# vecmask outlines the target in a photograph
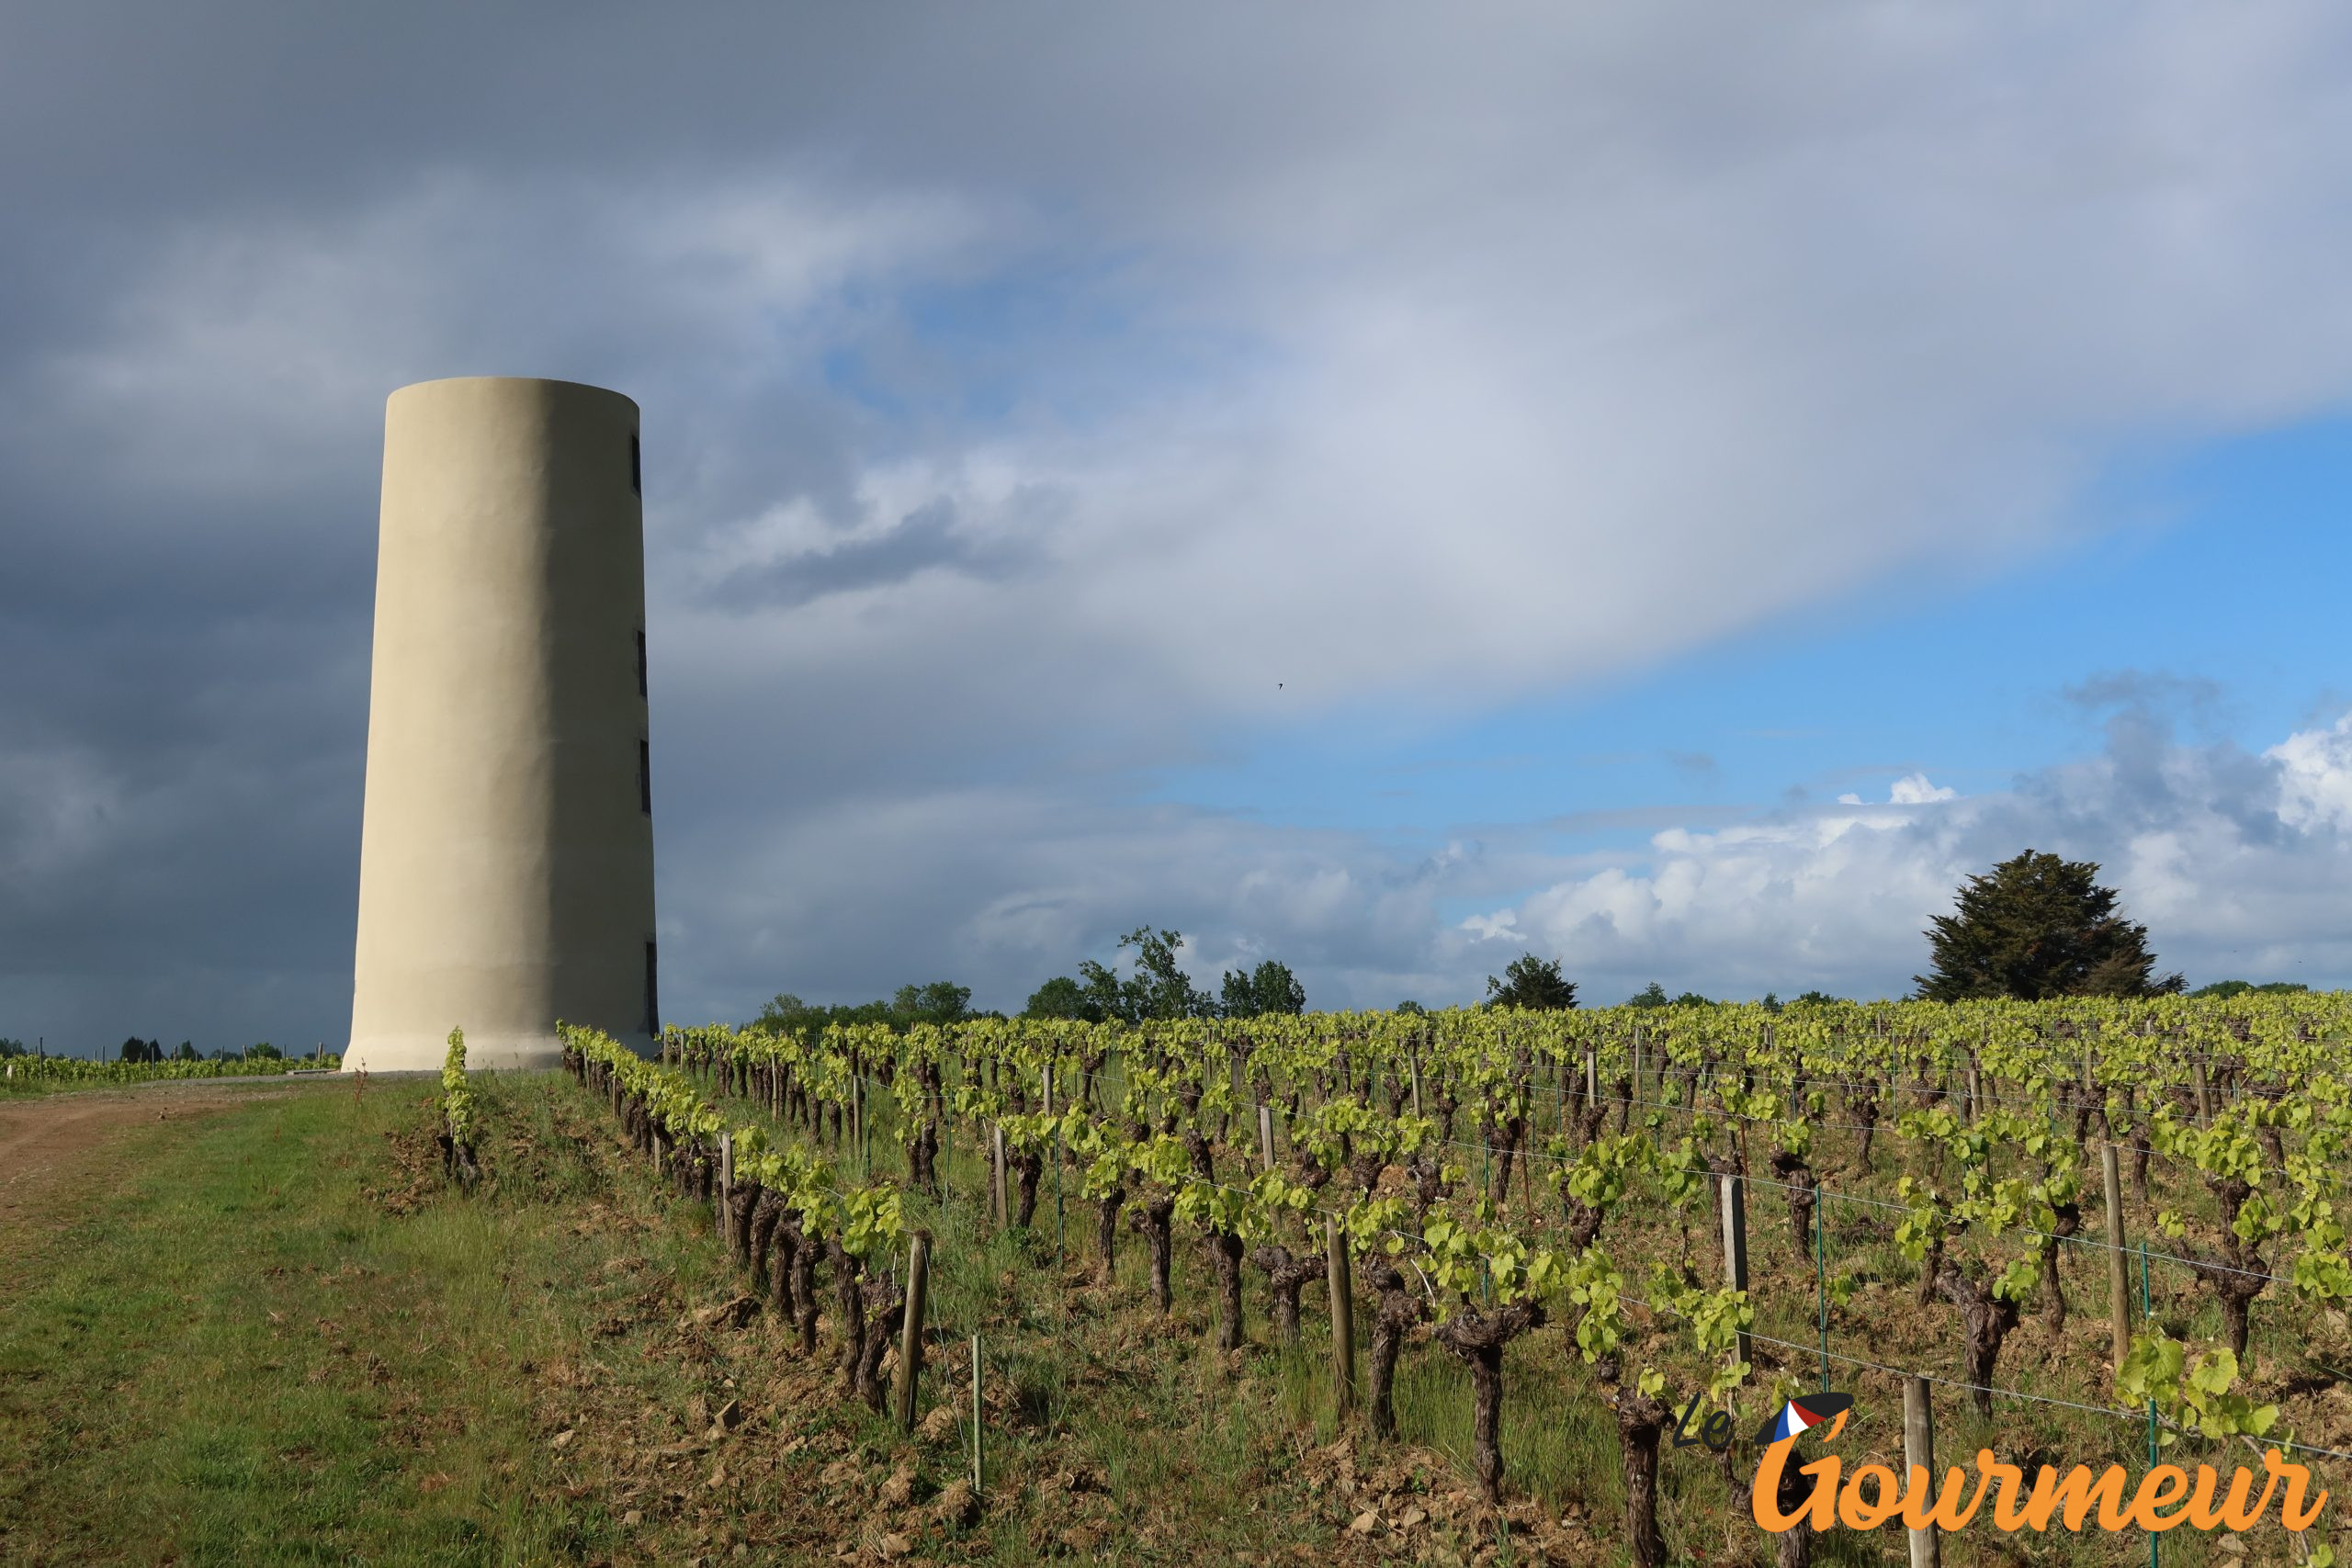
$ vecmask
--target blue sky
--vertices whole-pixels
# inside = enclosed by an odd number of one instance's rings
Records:
[[[1881,799],[1894,778],[1915,772],[1973,795],[2095,749],[2127,677],[2193,737],[2257,750],[2352,704],[2352,638],[2346,635],[2343,587],[2352,573],[2352,423],[2329,418],[2173,451],[2133,453],[2074,505],[2079,534],[1967,581],[1901,575],[1620,680],[1462,720],[1367,707],[1237,731],[1220,741],[1227,757],[1156,774],[1150,796],[1252,814],[1269,821],[1433,836],[1586,813],[1655,811],[1700,821],[1856,791]],[[1564,841],[1623,848],[1646,837],[1633,827],[1564,832]]]

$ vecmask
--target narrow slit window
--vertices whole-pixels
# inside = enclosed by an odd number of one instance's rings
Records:
[[[646,633],[639,629],[635,635],[637,682],[640,697],[649,696],[649,690]]]
[[[629,446],[629,470],[632,493],[641,498],[641,468],[640,442],[638,434],[632,432]]]
[[[639,745],[639,777],[641,810],[647,815],[650,815],[650,741],[641,739]]]
[[[647,1033],[658,1037],[661,1032],[658,1001],[658,976],[657,943],[649,940],[645,944],[645,1025]]]

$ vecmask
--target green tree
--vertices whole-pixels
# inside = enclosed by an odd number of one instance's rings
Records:
[[[1915,977],[1920,998],[1939,1001],[2005,997],[2036,1000],[2063,996],[2145,996],[2180,991],[2185,984],[2177,974],[2156,979],[2145,927],[2127,920],[2117,911],[2118,893],[2097,884],[2098,865],[2028,850],[1986,874],[1972,875],[1957,894],[1955,913],[1933,918],[1929,932],[1933,973]]]
[[[279,1049],[270,1043],[263,1042],[251,1046],[246,1053],[248,1058],[276,1060],[282,1059],[283,1054]],[[160,1055],[150,1059],[161,1060]]]
[[[1790,1005],[1796,1006],[1816,1006],[1834,1005],[1842,999],[1828,993],[1816,989],[1809,989],[1797,996]]]
[[[765,1006],[752,1026],[775,1032],[796,1032],[808,1026],[820,1024],[828,1010],[807,1002],[792,993],[778,993]]]
[[[1124,936],[1117,944],[1120,952],[1136,949],[1132,973],[1124,978],[1102,964],[1088,959],[1080,964],[1081,984],[1088,998],[1109,1018],[1127,1021],[1215,1016],[1216,1001],[1204,991],[1193,987],[1188,976],[1177,965],[1176,953],[1184,942],[1179,931],[1144,927]]]
[[[1671,1000],[1660,983],[1652,980],[1643,990],[1628,999],[1626,1006],[1637,1008],[1659,1008],[1668,1006]]]
[[[2241,995],[2289,994],[2308,992],[2307,984],[2292,982],[2273,982],[2257,984],[2240,979],[2230,979],[2202,986],[2187,993],[2191,998],[2227,999]]]
[[[1534,1010],[1560,1010],[1576,1008],[1576,985],[1565,978],[1559,961],[1541,959],[1530,952],[1510,962],[1502,979],[1488,976],[1487,1006]]]
[[[1272,1014],[1298,1014],[1306,1011],[1306,996],[1303,986],[1283,964],[1271,959],[1261,963],[1253,971],[1228,971],[1223,975],[1221,989],[1221,1011],[1230,1018],[1252,1018]]]
[[[1103,1021],[1105,1015],[1099,1001],[1076,979],[1064,976],[1049,979],[1031,995],[1022,1015],[1033,1019],[1063,1019],[1096,1022]]]
[[[942,981],[919,986],[909,984],[899,988],[890,1006],[893,1024],[902,1030],[919,1022],[950,1025],[969,1017],[970,987]]]
[[[1394,1010],[1396,1013],[1421,1016],[1427,1016],[1428,1010],[1416,1000],[1409,998],[1399,1002]]]
[[[770,1000],[750,1027],[808,1037],[821,1032],[829,1024],[884,1024],[902,1032],[912,1020],[899,1013],[892,1003],[877,999],[865,1003],[824,1005],[809,1003],[791,993],[781,993]],[[902,987],[900,996],[910,990],[920,993],[924,987]]]
[[[11,1038],[0,1038],[0,1059],[28,1055],[28,1049],[22,1044],[21,1041]]]

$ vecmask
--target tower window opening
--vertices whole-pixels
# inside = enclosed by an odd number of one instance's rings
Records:
[[[645,944],[645,1025],[647,1034],[658,1037],[661,1031],[658,1002],[658,976],[657,943],[649,940]]]
[[[641,809],[646,815],[650,816],[650,741],[641,739],[639,745],[639,776]]]
[[[637,682],[640,697],[647,697],[649,694],[647,649],[647,637],[644,630],[638,630],[635,635]]]
[[[629,446],[630,482],[632,493],[641,498],[641,470],[640,444],[639,435],[632,432]]]

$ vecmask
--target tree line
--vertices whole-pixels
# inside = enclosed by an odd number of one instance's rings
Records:
[[[2028,850],[1962,884],[1952,914],[1930,919],[1928,973],[1913,976],[1917,999],[1946,1002],[1984,998],[2045,999],[2061,997],[2143,997],[2184,992],[2199,998],[2306,990],[2301,983],[2223,980],[2188,991],[2182,974],[2159,974],[2145,926],[2124,918],[2117,891],[2098,884],[2099,865]],[[1306,1010],[1306,989],[1287,965],[1274,959],[1224,973],[1216,994],[1194,985],[1177,959],[1185,941],[1178,931],[1145,926],[1120,938],[1117,952],[1134,956],[1126,974],[1089,958],[1073,976],[1053,976],[1030,995],[1022,1017],[1134,1023],[1171,1019],[1245,1018]],[[852,1006],[818,1006],[786,993],[774,998],[756,1022],[799,1031],[832,1023],[884,1023],[901,1031],[922,1021],[947,1024],[988,1015],[969,1009],[971,988],[948,982],[902,986],[892,998]],[[1487,979],[1485,1006],[1545,1010],[1577,1007],[1578,985],[1566,975],[1563,962],[1530,952]],[[1623,1004],[1638,1008],[1710,1007],[1719,1003],[1693,990],[1671,996],[1655,980]],[[1787,1005],[1827,1004],[1844,998],[1809,988]],[[1409,998],[1396,1005],[1400,1012],[1428,1010]],[[1762,1005],[1775,1011],[1785,1004],[1770,992]]]
[[[1195,986],[1177,960],[1185,940],[1178,931],[1146,926],[1122,936],[1117,951],[1135,954],[1127,975],[1090,958],[1080,963],[1078,976],[1051,977],[1031,995],[1021,1017],[1132,1022],[1186,1018],[1237,1018],[1306,1011],[1306,989],[1287,965],[1275,959],[1225,973],[1215,995]],[[830,1023],[881,1023],[901,1032],[919,1023],[950,1024],[975,1018],[1005,1016],[970,1008],[971,987],[945,981],[901,986],[890,999],[845,1006],[812,1004],[786,992],[771,999],[754,1022],[757,1026],[799,1032],[820,1029]]]
[[[261,1059],[284,1060],[285,1053],[267,1041],[240,1049],[217,1048],[208,1053],[200,1051],[186,1039],[175,1047],[167,1049],[159,1039],[143,1039],[133,1034],[112,1051],[100,1050],[98,1060],[118,1060],[127,1063],[160,1063],[167,1061],[222,1061]],[[0,1037],[0,1059],[32,1055],[37,1053],[17,1039]]]

